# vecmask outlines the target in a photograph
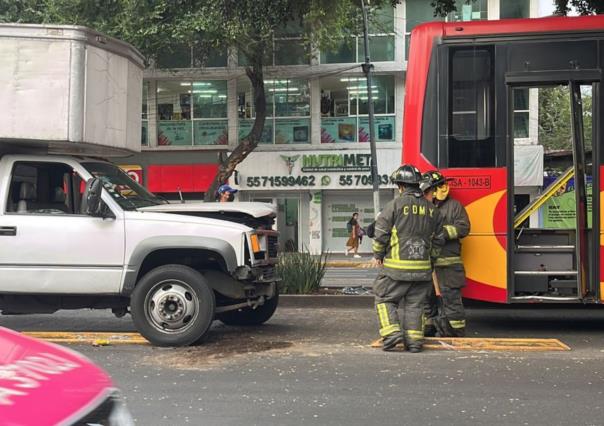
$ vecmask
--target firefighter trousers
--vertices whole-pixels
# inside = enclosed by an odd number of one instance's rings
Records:
[[[461,290],[465,284],[465,276],[463,267],[439,267],[435,268],[435,274],[438,281],[441,294],[441,305],[439,310],[437,298],[433,287],[430,289],[424,310],[426,317],[426,326],[434,326],[442,337],[461,337],[465,335],[466,318],[461,294]]]
[[[406,347],[414,346],[422,348],[424,335],[423,312],[425,301],[432,284],[428,281],[398,281],[380,273],[374,282],[373,289],[375,296],[375,305],[380,326],[380,336],[385,337],[403,331]],[[403,319],[401,325],[397,310],[401,306]]]

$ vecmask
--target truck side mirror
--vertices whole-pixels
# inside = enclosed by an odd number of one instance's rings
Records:
[[[104,215],[101,198],[103,185],[99,178],[92,178],[87,181],[81,204],[81,212],[84,214],[95,217],[103,217]]]

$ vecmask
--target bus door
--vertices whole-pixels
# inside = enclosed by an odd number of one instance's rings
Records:
[[[599,230],[599,191],[598,144],[593,144],[598,108],[599,73],[573,70],[565,72],[534,72],[505,75],[508,92],[508,152],[511,163],[509,181],[509,202],[510,210],[509,251],[511,264],[509,295],[511,301],[557,301],[590,300],[598,298],[599,231],[594,234],[593,229]],[[596,195],[596,203],[592,203],[592,194]]]

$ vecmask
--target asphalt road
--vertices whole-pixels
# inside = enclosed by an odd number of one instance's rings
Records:
[[[377,321],[371,309],[283,308],[263,327],[239,328],[215,324],[204,344],[193,348],[164,349],[147,346],[72,346],[106,368],[121,389],[139,425],[307,425],[421,424],[426,425],[487,424],[532,425],[600,425],[604,414],[604,310],[591,308],[539,309],[495,309],[479,305],[469,310],[470,335],[480,337],[557,337],[573,349],[568,352],[471,352],[427,351],[420,354],[382,352],[367,346],[376,336]],[[19,330],[134,331],[130,318],[115,319],[108,312],[66,311],[51,315],[0,317],[0,325]]]

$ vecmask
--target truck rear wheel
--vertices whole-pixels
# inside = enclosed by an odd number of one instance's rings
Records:
[[[215,306],[214,294],[201,274],[190,267],[174,264],[157,267],[146,274],[137,284],[131,296],[131,311],[134,323],[139,332],[155,346],[184,346],[189,345],[201,339],[207,332],[214,318]]]
[[[263,305],[259,306],[255,309],[249,308],[245,308],[237,310],[229,311],[217,314],[217,319],[227,325],[236,325],[240,326],[253,325],[259,325],[269,320],[273,315],[278,305],[279,295],[277,291],[271,299],[265,301]]]

